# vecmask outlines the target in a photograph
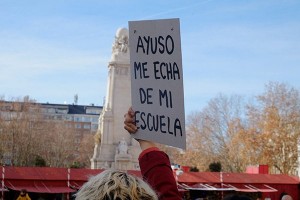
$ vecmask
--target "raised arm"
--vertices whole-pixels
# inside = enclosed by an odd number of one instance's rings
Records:
[[[182,199],[178,191],[177,184],[175,180],[168,155],[157,147],[156,144],[150,141],[142,140],[138,140],[142,150],[142,152],[139,157],[139,162],[143,179],[148,182],[151,187],[156,191],[158,195],[160,200],[180,200]],[[131,134],[136,133],[137,129],[134,122],[134,111],[130,108],[126,114],[124,115],[125,119],[124,124],[124,128]]]

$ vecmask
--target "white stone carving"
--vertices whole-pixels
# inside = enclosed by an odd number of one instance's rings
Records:
[[[115,40],[112,46],[112,51],[111,62],[120,61],[121,61],[125,62],[129,60],[129,50],[128,46],[129,38],[129,34],[128,29],[124,28],[119,28],[116,33],[115,38]]]
[[[120,141],[119,140],[119,144],[117,148],[117,154],[126,155],[128,154],[128,147],[127,143],[124,138]]]
[[[128,47],[128,36],[129,38],[128,34],[129,34],[127,29],[123,28],[119,28],[121,29],[118,29],[115,37],[115,41],[113,45],[113,53],[118,53],[120,52],[127,53]]]

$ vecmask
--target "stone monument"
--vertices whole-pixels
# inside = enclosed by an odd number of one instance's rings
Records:
[[[95,137],[95,142],[94,153],[91,162],[91,169],[108,168],[113,168],[123,170],[139,170],[138,157],[141,151],[138,142],[131,138],[127,131],[123,129],[124,116],[131,104],[131,82],[129,54],[128,40],[129,34],[127,28],[119,28],[116,33],[115,40],[112,47],[112,53],[110,61],[108,65],[108,74],[107,91],[103,109],[99,119],[99,127]]]

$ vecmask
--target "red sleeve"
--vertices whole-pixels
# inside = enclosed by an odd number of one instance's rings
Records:
[[[146,154],[152,151],[160,151],[158,147],[152,147],[148,148],[141,152],[141,154],[139,156],[139,160]]]
[[[142,174],[145,181],[147,181],[158,194],[160,200],[180,200],[182,199],[178,191],[177,184],[174,177],[172,169],[170,163],[168,155],[161,151],[152,149],[152,150],[145,152],[143,152],[139,158],[139,162]]]

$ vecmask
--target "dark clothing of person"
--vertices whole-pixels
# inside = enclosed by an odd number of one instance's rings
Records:
[[[250,198],[246,196],[234,195],[230,195],[226,196],[223,200],[252,200]]]
[[[178,190],[176,181],[175,180],[168,155],[164,152],[155,147],[147,149],[142,152],[139,157],[139,162],[141,170],[142,175],[145,181],[148,182],[157,193],[160,200],[182,200]]]

